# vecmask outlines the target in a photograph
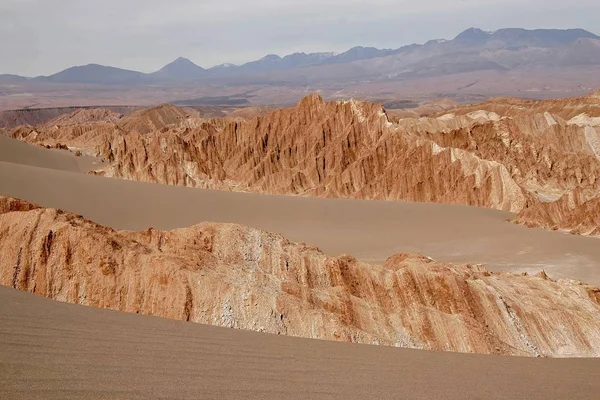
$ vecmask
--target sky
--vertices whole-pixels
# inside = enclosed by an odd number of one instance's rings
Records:
[[[539,28],[583,28],[600,35],[600,0],[592,0],[290,0],[0,0],[0,72],[28,76],[49,75],[71,66],[95,63],[152,73],[181,55],[201,66],[208,67],[227,62],[238,64],[257,59],[271,53],[284,55],[296,52],[344,51],[357,45],[389,48],[441,38],[450,39],[471,26],[490,31],[506,27]]]

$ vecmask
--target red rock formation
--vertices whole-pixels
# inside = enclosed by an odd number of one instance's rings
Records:
[[[524,117],[504,118],[497,120],[465,123],[467,126],[447,131],[426,131],[422,134],[442,147],[462,149],[483,159],[495,161],[507,167],[512,179],[527,192],[536,194],[545,200],[554,200],[570,190],[578,189],[587,199],[600,195],[600,162],[590,141],[589,126],[580,126],[563,120],[548,113]]]
[[[451,351],[537,356],[600,356],[600,289],[572,281],[551,281],[543,273],[536,276],[491,273],[479,266],[440,264],[422,256],[399,254],[389,258],[384,265],[367,265],[350,256],[328,257],[310,245],[293,243],[278,235],[231,224],[204,223],[188,228],[165,232],[151,229],[143,232],[115,231],[62,211],[35,207],[14,199],[0,198],[0,283],[62,301],[217,325],[304,337]]]
[[[40,207],[34,204],[18,199],[4,197],[0,196],[0,215],[5,214],[12,212],[27,211],[34,210],[40,208]]]
[[[472,111],[475,106],[452,110],[458,113],[439,117],[446,125],[455,124],[449,129],[430,130],[416,128],[433,124],[425,120],[412,124],[411,129],[435,141],[438,145],[463,149],[485,159],[494,160],[506,166],[512,177],[527,194],[528,200],[526,207],[519,212],[516,222],[532,227],[540,227],[580,234],[597,236],[600,231],[600,220],[598,216],[600,200],[600,117],[600,102],[595,94],[585,98],[531,102],[500,99],[481,104],[475,107],[485,107],[510,116],[488,121],[482,120],[476,123],[472,119],[477,112]],[[544,109],[553,111],[570,119],[566,120],[547,111],[533,114]]]
[[[54,119],[58,120],[62,116],[79,114],[78,118],[87,115],[81,122],[91,122],[89,116],[95,114],[94,119],[106,119],[98,116],[107,110],[114,116],[126,115],[141,108],[137,106],[107,106],[101,109],[88,107],[82,108],[70,107],[48,108],[35,108],[19,109],[4,111],[0,111],[0,128],[14,129],[19,126],[28,125],[45,125],[50,121]],[[88,110],[97,110],[90,113],[85,112]]]

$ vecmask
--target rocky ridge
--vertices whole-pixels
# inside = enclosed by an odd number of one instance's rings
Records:
[[[77,125],[85,123],[116,123],[124,117],[123,115],[107,109],[99,108],[91,108],[87,109],[80,109],[76,110],[71,113],[61,115],[43,124],[46,128],[59,127],[65,127]]]
[[[530,100],[515,98],[493,98],[480,103],[459,106],[450,110],[441,112],[433,116],[441,116],[448,112],[458,115],[463,115],[481,110],[485,110],[489,112],[493,112],[501,116],[512,117],[539,114],[547,112],[563,119],[568,120],[581,114],[585,114],[596,117],[600,116],[600,91],[596,91],[586,96],[558,99]]]
[[[517,211],[523,207],[525,198],[518,186],[511,180],[505,167],[498,163],[482,159],[458,149],[444,151],[429,140],[401,132],[388,120],[384,108],[370,103],[355,101],[325,103],[319,95],[311,95],[300,102],[296,108],[283,109],[245,121],[228,119],[196,120],[194,126],[177,123],[149,133],[127,130],[128,124],[82,124],[79,129],[39,130],[30,127],[15,129],[10,135],[30,142],[53,145],[58,142],[108,161],[109,165],[96,173],[105,176],[187,186],[313,196],[422,201],[467,204]]]
[[[312,338],[450,351],[536,356],[600,356],[600,289],[574,281],[552,281],[542,272],[536,276],[490,273],[480,266],[444,264],[413,254],[398,254],[389,258],[384,265],[368,265],[349,256],[329,257],[311,245],[291,242],[278,235],[232,224],[204,223],[188,228],[169,231],[148,230],[141,232],[118,231],[98,225],[79,216],[52,209],[42,208],[20,200],[0,196],[0,283],[61,301],[235,328]]]

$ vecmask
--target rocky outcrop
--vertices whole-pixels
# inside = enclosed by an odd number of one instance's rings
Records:
[[[311,245],[291,242],[278,235],[232,224],[203,223],[189,228],[167,231],[148,230],[141,232],[118,231],[98,225],[73,214],[34,206],[18,200],[0,197],[0,283],[61,301],[229,327],[313,338],[451,351],[536,356],[600,356],[600,289],[573,281],[551,281],[544,273],[534,276],[491,273],[479,266],[442,264],[418,255],[399,254],[389,258],[384,265],[371,265],[360,262],[350,256],[328,257]]]
[[[574,234],[600,237],[600,197],[596,197],[590,200],[586,201],[579,191],[573,191],[562,196],[559,200],[552,202],[539,202],[532,201],[529,206],[522,210],[515,219],[515,222],[530,227],[538,227],[555,230],[560,230]]]
[[[25,211],[30,211],[35,209],[39,209],[40,207],[34,204],[19,199],[4,197],[0,196],[0,215],[5,214],[12,212]]]
[[[139,109],[139,106],[106,106],[101,109],[90,107],[86,107],[82,108],[78,107],[42,108],[28,108],[4,111],[0,111],[0,128],[13,129],[25,125],[39,126],[48,124],[53,119],[60,119],[61,116],[74,115],[82,116],[88,114],[82,111],[93,110],[105,110],[116,115],[125,115]],[[91,122],[86,117],[86,120],[81,122]],[[98,115],[98,112],[94,111],[91,113]]]
[[[100,144],[105,142],[105,137],[115,135],[127,134],[118,127],[115,123],[107,122],[91,122],[69,125],[31,126],[21,126],[7,133],[10,137],[49,148],[56,148],[69,149],[76,152],[93,156],[98,156],[98,152],[94,149]]]
[[[497,161],[508,168],[511,178],[526,192],[527,204],[519,213],[514,221],[531,227],[539,227],[579,234],[597,236],[600,231],[600,222],[598,215],[600,200],[600,116],[600,102],[592,95],[585,98],[531,102],[500,99],[477,105],[495,110],[505,115],[474,121],[474,114],[482,115],[488,111],[471,111],[473,107],[464,107],[434,119],[423,119],[409,125],[413,131],[434,141],[440,146],[463,149],[484,159]],[[564,120],[560,115],[570,118]],[[433,125],[438,129],[430,129]]]

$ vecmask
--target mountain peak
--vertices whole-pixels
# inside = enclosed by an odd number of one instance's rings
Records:
[[[472,41],[478,41],[483,40],[489,37],[490,33],[474,27],[471,27],[460,33],[454,40],[463,42],[467,41],[471,42]]]
[[[179,56],[181,57],[179,57],[170,64],[193,64],[195,65],[192,61],[187,58],[183,57]]]
[[[165,66],[160,70],[163,70],[170,67],[190,67],[203,69],[197,65],[187,58],[181,57],[179,57],[173,61]]]
[[[103,84],[135,84],[143,82],[144,78],[144,74],[140,72],[102,65],[94,63],[84,65],[80,65],[71,67],[50,76],[42,78],[47,81],[62,83],[80,83]]]
[[[216,68],[228,68],[237,67],[237,65],[232,63],[223,63],[218,65],[217,65],[211,68],[211,69]]]
[[[520,28],[503,28],[492,33],[491,38],[500,41],[506,45],[511,46],[553,47],[567,46],[581,39],[599,39],[599,37],[592,33],[582,29],[542,29],[528,30]]]
[[[302,99],[300,101],[297,106],[298,108],[311,109],[318,108],[323,105],[325,104],[323,97],[319,94],[319,93],[315,92],[306,96]]]
[[[281,60],[281,57],[279,55],[275,54],[268,54],[258,61],[277,61]]]
[[[576,29],[568,29],[567,32],[571,32],[579,35],[584,38],[600,39],[600,36],[597,35],[591,32],[584,29],[578,28]]]
[[[197,65],[188,59],[183,57],[179,57],[173,61],[162,68],[158,71],[153,74],[166,78],[187,79],[196,78],[202,75],[205,71],[205,69]]]

